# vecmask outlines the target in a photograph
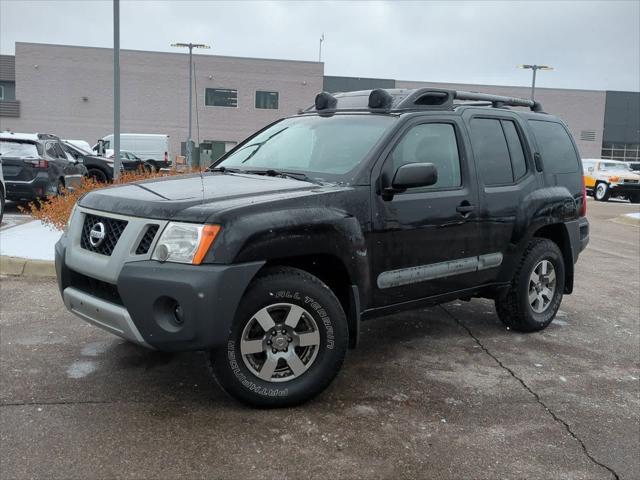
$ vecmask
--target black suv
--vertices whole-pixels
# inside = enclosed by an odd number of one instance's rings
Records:
[[[72,157],[67,155],[59,138],[53,135],[45,134],[28,134],[8,132],[0,132],[0,154],[2,158],[2,168],[6,186],[6,198],[15,201],[29,201],[60,193],[63,188],[72,188],[78,186],[87,171],[84,165],[78,162]]]
[[[432,89],[391,90],[318,95],[314,106],[299,115],[274,122],[227,153],[204,174],[161,179],[91,192],[79,201],[66,232],[56,246],[56,265],[59,284],[66,307],[83,319],[138,344],[165,351],[208,350],[214,375],[227,392],[252,406],[277,407],[298,404],[322,392],[339,371],[348,348],[356,346],[362,320],[453,300],[482,297],[494,299],[499,318],[514,331],[531,332],[544,329],[554,318],[564,295],[573,292],[574,265],[588,241],[589,225],[585,217],[586,200],[578,151],[564,123],[531,101],[475,93]]]

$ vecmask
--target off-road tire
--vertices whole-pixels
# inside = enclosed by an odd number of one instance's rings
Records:
[[[527,246],[510,285],[509,289],[495,299],[497,313],[501,321],[510,329],[521,332],[532,332],[539,331],[547,327],[555,317],[562,300],[565,283],[565,267],[562,253],[556,243],[550,240],[541,238],[534,238]],[[556,283],[553,297],[547,309],[541,313],[536,313],[529,302],[529,287],[530,277],[534,268],[543,260],[549,260],[555,269]]]
[[[228,394],[248,405],[261,408],[291,407],[306,402],[324,390],[336,376],[343,363],[348,346],[348,327],[344,310],[334,293],[318,278],[302,270],[288,267],[273,267],[259,275],[249,286],[240,303],[225,346],[210,354],[211,370],[219,384]],[[249,370],[243,358],[240,347],[244,329],[258,311],[266,307],[280,303],[292,304],[304,308],[312,317],[316,324],[320,339],[315,359],[302,375],[283,382],[265,381]]]
[[[600,182],[595,185],[594,190],[594,196],[595,200],[605,202],[609,200],[611,192],[609,187],[605,182]]]

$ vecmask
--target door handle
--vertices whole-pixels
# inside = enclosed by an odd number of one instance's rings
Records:
[[[471,205],[468,201],[463,201],[460,205],[456,207],[456,211],[459,213],[464,217],[468,216],[471,212],[475,210],[475,205]]]

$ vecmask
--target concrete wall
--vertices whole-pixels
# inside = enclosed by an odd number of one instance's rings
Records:
[[[108,49],[25,43],[16,43],[16,97],[21,103],[21,116],[15,119],[0,118],[0,128],[16,131],[53,133],[65,138],[86,140],[92,143],[113,131],[113,96],[112,51]],[[314,95],[322,89],[323,63],[200,55],[193,55],[196,68],[197,103],[194,88],[193,138],[197,141],[196,104],[198,108],[201,140],[239,141],[277,118],[293,114],[313,103]],[[154,133],[171,135],[172,157],[180,152],[180,142],[186,140],[188,116],[188,55],[183,53],[169,53],[122,50],[121,55],[121,133]],[[217,87],[238,89],[238,108],[210,107],[204,105],[204,89]],[[255,110],[255,90],[279,91],[279,110]]]
[[[606,92],[602,91],[536,88],[535,98],[542,103],[544,110],[562,119],[566,122],[574,137],[583,158],[600,158],[602,146],[606,97]],[[530,98],[530,88],[524,87],[475,85],[465,84],[451,84],[407,81],[396,81],[397,88],[412,88],[429,87],[471,91],[525,98]],[[595,131],[596,135],[593,141],[581,140],[582,131]]]

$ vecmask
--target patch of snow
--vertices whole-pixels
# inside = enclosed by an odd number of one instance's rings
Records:
[[[39,260],[54,260],[54,248],[55,244],[61,236],[63,232],[47,227],[39,221],[33,221],[4,230],[0,231],[0,255],[16,257]]]
[[[559,379],[563,382],[567,382],[567,381],[566,377],[562,376],[559,376]]]
[[[625,214],[625,216],[636,219],[640,220],[640,212],[633,212],[635,213],[631,213]]]
[[[543,366],[543,365],[538,363],[535,363],[534,366],[538,368],[544,367]]]
[[[67,372],[67,376],[70,378],[77,379],[85,377],[90,374],[94,372],[97,368],[96,362],[83,360],[81,361],[77,361],[68,367]]]
[[[378,411],[374,408],[366,405],[357,405],[352,408],[352,409],[356,414],[361,415],[376,415]]]

